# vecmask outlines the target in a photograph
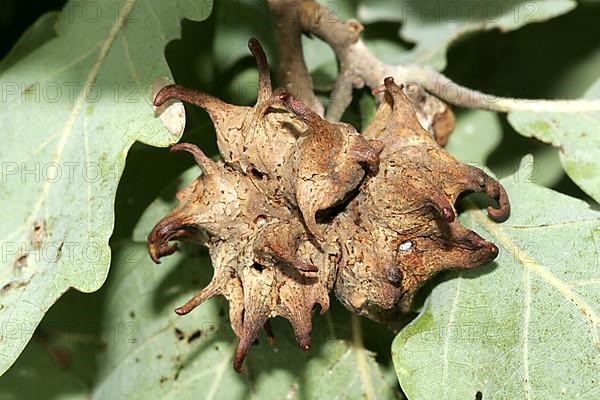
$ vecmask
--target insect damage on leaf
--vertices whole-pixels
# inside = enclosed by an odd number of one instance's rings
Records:
[[[184,316],[211,296],[222,295],[228,300],[230,321],[239,342],[233,367],[240,372],[246,354],[262,327],[272,341],[269,320],[279,315],[291,321],[299,346],[305,351],[310,348],[311,315],[317,304],[322,315],[329,309],[329,292],[333,290],[341,302],[352,311],[377,321],[389,321],[408,311],[416,291],[429,279],[442,270],[453,268],[473,268],[487,263],[497,256],[498,248],[462,226],[456,218],[454,204],[464,192],[485,192],[497,202],[487,210],[491,218],[500,222],[509,216],[509,204],[505,191],[499,183],[478,169],[461,163],[450,156],[418,122],[412,105],[400,86],[389,77],[374,93],[384,93],[376,117],[361,135],[349,124],[328,122],[290,94],[273,92],[266,58],[258,42],[252,38],[248,45],[256,59],[259,75],[258,99],[254,107],[235,106],[203,93],[176,85],[165,86],[156,96],[154,105],[159,106],[174,98],[205,108],[214,123],[221,160],[213,161],[194,145],[184,143],[173,146],[170,150],[190,152],[203,172],[192,184],[176,193],[180,204],[156,225],[148,237],[149,252],[155,262],[177,250],[173,241],[188,240],[208,246],[214,269],[213,281],[175,312]]]

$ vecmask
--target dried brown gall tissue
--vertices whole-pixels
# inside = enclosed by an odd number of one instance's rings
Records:
[[[233,367],[240,373],[246,353],[263,327],[271,339],[269,320],[280,315],[292,323],[297,342],[302,349],[309,350],[313,310],[319,308],[321,315],[328,310],[330,290],[351,311],[377,321],[390,321],[409,311],[414,295],[422,285],[440,271],[455,268],[474,268],[488,263],[498,255],[497,247],[461,225],[456,216],[455,203],[463,193],[486,192],[496,203],[487,209],[489,216],[498,222],[508,218],[510,207],[506,193],[500,184],[481,170],[461,163],[448,154],[418,122],[412,105],[400,86],[390,77],[373,92],[383,94],[374,121],[361,133],[347,123],[331,123],[319,116],[290,94],[273,92],[265,54],[256,40],[251,39],[248,45],[256,60],[259,74],[258,100],[254,107],[231,105],[201,92],[175,85],[166,86],[155,96],[155,106],[176,99],[199,106],[208,112],[215,127],[220,160],[213,161],[194,145],[183,143],[173,146],[170,150],[190,152],[203,172],[192,184],[177,193],[179,205],[156,225],[148,237],[149,252],[155,262],[177,250],[173,241],[193,241],[208,247],[214,270],[212,282],[175,312],[185,315],[211,296],[222,295],[228,300],[230,323],[239,341]]]

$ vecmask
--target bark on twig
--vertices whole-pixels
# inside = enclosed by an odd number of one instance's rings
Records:
[[[323,106],[314,93],[312,80],[305,65],[302,46],[301,8],[303,1],[289,0],[267,0],[272,12],[274,34],[276,39],[279,65],[279,74],[280,86],[302,101],[318,114],[322,116],[324,112]]]
[[[540,112],[587,112],[600,111],[600,100],[585,99],[565,100],[554,100],[511,98],[496,96],[461,86],[439,72],[427,67],[419,66],[413,66],[409,75],[414,81],[420,83],[429,92],[449,103],[468,108],[476,108],[499,112],[523,111]]]

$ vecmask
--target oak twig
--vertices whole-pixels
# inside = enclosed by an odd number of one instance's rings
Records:
[[[548,112],[579,112],[600,111],[600,100],[549,100],[508,98],[491,95],[459,85],[437,71],[425,66],[415,65],[389,65],[376,58],[360,38],[363,27],[357,20],[342,21],[312,0],[296,0],[296,6],[301,12],[301,28],[307,34],[316,36],[330,45],[336,56],[339,66],[339,72],[331,96],[331,101],[326,113],[328,120],[338,121],[352,100],[352,89],[367,86],[373,89],[380,85],[386,77],[391,76],[398,82],[403,82],[412,94],[407,93],[413,102],[418,101],[422,102],[421,107],[415,103],[418,119],[427,129],[431,124],[427,109],[440,109],[439,99],[457,106],[483,109],[500,112],[521,111]],[[436,99],[431,99],[430,93],[434,95]]]
[[[312,79],[306,67],[303,54],[302,44],[301,7],[301,2],[294,0],[267,0],[272,12],[274,35],[276,39],[279,65],[279,77],[281,87],[299,99],[321,116],[324,112],[324,108],[314,93]]]

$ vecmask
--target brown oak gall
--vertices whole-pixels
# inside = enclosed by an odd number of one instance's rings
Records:
[[[328,122],[288,93],[273,94],[266,58],[258,42],[252,39],[248,45],[256,59],[259,73],[259,93],[255,107],[234,106],[200,92],[174,85],[163,88],[154,99],[157,106],[173,98],[200,106],[208,112],[215,126],[220,160],[215,162],[192,144],[178,144],[171,148],[192,153],[202,173],[191,185],[178,193],[179,205],[156,225],[148,237],[149,252],[155,262],[177,250],[172,241],[188,240],[208,246],[215,273],[210,284],[175,312],[185,315],[211,296],[224,295],[228,301],[230,322],[239,342],[233,368],[241,372],[245,355],[261,329],[272,339],[268,320],[280,315],[292,323],[298,345],[305,350],[309,349],[313,310],[318,306],[322,315],[328,310],[330,290],[349,310],[378,321],[389,321],[408,311],[415,294],[424,283],[440,271],[453,268],[472,268],[488,263],[498,255],[497,247],[461,225],[456,217],[455,204],[462,193],[485,192],[496,201],[487,211],[491,218],[500,222],[508,217],[510,207],[505,191],[499,183],[480,170],[462,163],[450,156],[418,122],[412,104],[399,85],[389,78],[373,92],[384,94],[375,118],[362,134],[348,124]]]

